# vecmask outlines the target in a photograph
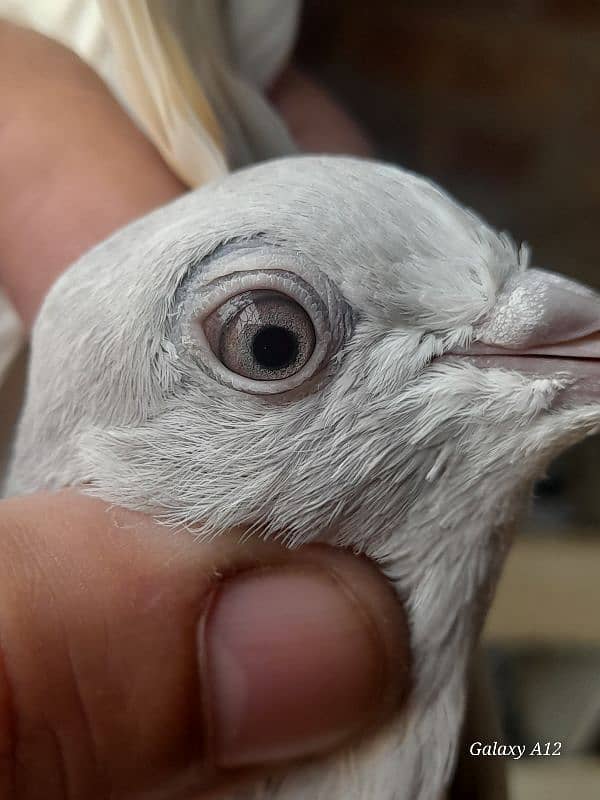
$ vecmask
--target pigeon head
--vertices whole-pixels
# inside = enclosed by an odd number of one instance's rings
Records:
[[[28,390],[9,480],[9,492],[23,492],[72,485],[208,537],[235,526],[296,545],[317,539],[354,548],[376,559],[403,598],[410,620],[415,679],[410,743],[390,759],[407,787],[427,778],[430,789],[447,781],[458,736],[467,660],[510,538],[508,531],[536,478],[558,451],[595,430],[600,422],[600,298],[593,291],[552,273],[527,267],[527,254],[426,180],[391,166],[345,158],[298,157],[266,163],[234,174],[190,194],[123,229],[85,255],[58,280],[45,301],[34,330]],[[437,742],[435,765],[419,768],[424,742]]]
[[[469,516],[486,499],[491,514],[507,513],[514,492],[562,447],[596,427],[599,407],[590,388],[594,350],[573,360],[557,342],[588,341],[600,323],[600,301],[590,290],[541,270],[526,269],[526,254],[421,177],[381,164],[350,159],[305,157],[274,161],[243,171],[193,193],[131,225],[88,253],[56,283],[42,310],[34,334],[30,385],[13,478],[20,490],[79,483],[125,505],[157,512],[174,523],[199,524],[212,533],[239,523],[297,544],[321,536],[358,547],[397,545],[396,532],[416,514],[450,527],[461,512]]]

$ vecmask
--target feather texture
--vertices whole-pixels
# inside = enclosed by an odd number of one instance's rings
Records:
[[[415,681],[408,706],[387,728],[362,744],[235,795],[250,800],[437,800],[451,778],[464,706],[466,669],[517,519],[534,479],[558,451],[595,430],[600,422],[599,402],[569,403],[563,401],[571,379],[562,372],[536,377],[503,367],[483,369],[445,354],[469,345],[494,308],[503,286],[526,269],[525,253],[421,177],[378,163],[340,158],[295,158],[272,161],[217,181],[125,228],[82,258],[53,286],[35,326],[29,384],[8,490],[21,493],[73,484],[115,503],[154,514],[167,526],[186,525],[199,537],[214,536],[237,524],[265,537],[281,538],[292,547],[318,538],[365,553],[377,561],[405,603],[410,624]],[[340,329],[340,347],[307,385],[275,396],[242,391],[223,383],[189,344],[190,326],[212,287],[226,275],[249,281],[258,268],[296,274],[319,295],[332,331],[351,307],[352,323]]]

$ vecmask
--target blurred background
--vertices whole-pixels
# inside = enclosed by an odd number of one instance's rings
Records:
[[[600,2],[596,0],[453,0],[327,0],[305,0],[296,60],[332,92],[367,130],[378,156],[436,179],[462,202],[483,214],[494,225],[531,244],[534,265],[561,271],[600,289],[600,146]],[[578,798],[600,798],[600,442],[596,437],[573,449],[552,466],[518,535],[485,633],[485,648],[501,719],[501,742],[530,745],[561,743],[560,757],[544,756],[509,763],[510,797],[522,800],[563,798],[568,790]]]

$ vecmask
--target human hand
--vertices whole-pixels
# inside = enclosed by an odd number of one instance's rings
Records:
[[[149,140],[141,133],[95,72],[71,51],[51,39],[0,19],[0,185],[0,284],[6,289],[26,325],[30,326],[49,286],[68,264],[120,226],[179,196],[186,188],[169,169]],[[372,155],[370,146],[359,127],[324,90],[293,67],[286,68],[271,88],[268,96],[283,117],[302,150]]]
[[[95,72],[71,51],[51,39],[0,19],[0,186],[0,284],[7,291],[25,324],[30,326],[50,285],[73,260],[119,227],[180,195],[187,188],[172,174],[156,150],[127,115]]]
[[[188,531],[170,532],[139,514],[108,508],[103,503],[69,492],[0,501],[0,796],[9,800],[80,800],[151,797],[157,800],[214,797],[238,781],[270,773],[280,763],[322,754],[379,724],[399,706],[409,686],[408,625],[392,591],[370,562],[321,544],[291,551],[271,542],[239,542],[239,531],[209,543],[197,542]]]

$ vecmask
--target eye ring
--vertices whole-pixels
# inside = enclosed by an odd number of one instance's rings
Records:
[[[282,394],[298,387],[312,378],[323,368],[330,356],[338,350],[345,337],[351,331],[351,308],[338,296],[334,286],[324,278],[326,289],[325,298],[310,284],[294,272],[283,270],[256,269],[233,272],[201,286],[191,284],[186,291],[180,318],[181,343],[185,350],[216,380],[237,390],[253,394],[266,395]],[[206,330],[207,319],[234,297],[259,290],[278,293],[302,308],[314,331],[314,348],[305,362],[297,370],[281,379],[271,379],[267,376],[258,379],[237,373],[221,361],[215,351],[215,341],[211,342]]]

